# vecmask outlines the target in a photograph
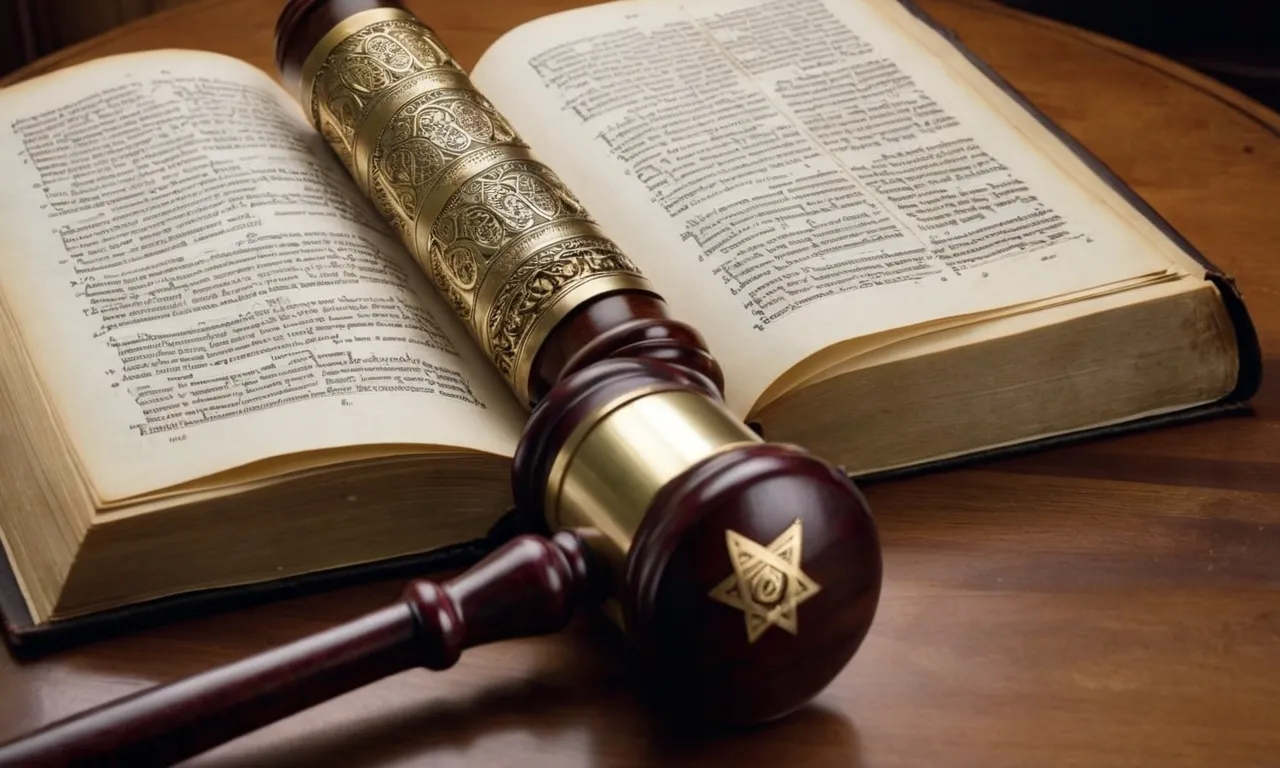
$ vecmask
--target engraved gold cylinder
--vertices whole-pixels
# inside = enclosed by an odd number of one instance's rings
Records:
[[[305,60],[295,87],[306,116],[325,138],[361,190],[377,207],[523,403],[528,404],[530,380],[537,352],[558,323],[584,302],[606,293],[625,290],[654,291],[638,269],[598,227],[584,207],[548,167],[536,159],[507,121],[472,83],[431,30],[402,8],[376,8],[351,15],[323,36]]]
[[[632,540],[653,500],[664,486],[696,465],[721,452],[762,442],[759,436],[734,417],[721,403],[692,390],[641,388],[604,404],[586,417],[571,432],[552,463],[545,492],[544,511],[551,529],[578,529],[608,565],[619,580]]]

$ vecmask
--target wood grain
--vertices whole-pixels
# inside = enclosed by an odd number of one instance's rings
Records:
[[[768,728],[741,733],[689,733],[663,725],[638,693],[625,648],[605,621],[584,617],[566,634],[476,649],[447,674],[406,672],[315,708],[196,759],[192,765],[476,765],[563,766],[697,765],[1010,766],[1277,766],[1280,745],[1280,380],[1266,379],[1254,415],[1166,429],[867,489],[881,529],[885,581],[879,615],[859,654],[813,706]],[[1130,183],[1207,255],[1237,278],[1255,319],[1271,371],[1280,366],[1280,222],[1280,117],[1206,78],[1129,47],[980,1],[920,0],[921,4]],[[95,644],[24,667],[0,658],[0,739],[105,701],[256,652],[364,613],[394,598],[403,585],[386,583],[223,613]],[[112,52],[186,45],[241,56],[269,70],[277,1],[206,0],[116,31],[26,68],[24,77]],[[465,66],[513,24],[574,4],[568,0],[472,0],[466,3],[408,3],[440,32]]]
[[[559,531],[550,539],[526,534],[512,539],[470,569],[444,582],[413,579],[395,604],[283,646],[77,714],[0,747],[0,766],[120,765],[137,767],[170,765],[321,702],[411,668],[443,670],[452,666],[466,649],[511,638],[546,634],[562,630],[579,607],[596,602],[604,576],[593,564],[585,543],[575,532]]]
[[[125,23],[162,10],[178,7],[192,0],[92,0],[9,0],[0,5],[0,40],[10,44],[0,49],[0,73],[7,72],[36,57],[104,32]]]

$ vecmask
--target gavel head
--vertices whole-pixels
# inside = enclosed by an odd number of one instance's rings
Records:
[[[458,147],[435,146],[432,155],[471,175],[436,170],[411,192],[418,208],[403,220],[407,245],[455,305],[523,402],[539,402],[516,453],[514,480],[517,503],[541,511],[552,528],[573,528],[584,536],[612,579],[612,613],[647,659],[672,701],[707,719],[739,723],[776,718],[809,700],[843,668],[861,643],[876,613],[882,568],[874,525],[862,498],[845,475],[797,447],[766,443],[727,411],[719,397],[720,368],[694,329],[667,318],[663,304],[633,265],[578,212],[562,212],[529,230],[513,229],[472,267],[492,282],[463,297],[423,243],[442,253],[450,241],[435,230],[444,207],[427,214],[424,200],[450,201],[469,179],[510,162],[548,183],[555,175],[539,170],[507,131],[489,131]],[[499,117],[463,75],[438,39],[395,0],[289,0],[277,26],[277,58],[283,77],[360,186],[371,190],[384,150],[432,140],[426,133],[409,137],[381,128],[401,109],[416,109],[425,97]],[[479,264],[500,252],[505,260],[520,251],[521,269],[486,269]],[[360,74],[389,49],[401,53],[377,66],[378,77]],[[523,251],[514,243],[536,243],[549,233],[560,239]],[[520,337],[496,343],[492,328]],[[576,239],[591,245],[557,250]]]
[[[878,605],[882,568],[875,526],[863,497],[843,473],[795,446],[766,443],[728,412],[707,381],[680,368],[644,359],[605,359],[563,378],[535,410],[517,452],[513,477],[517,502],[542,511],[551,527],[576,529],[604,562],[612,582],[612,613],[648,664],[655,684],[685,714],[725,723],[744,724],[780,717],[812,699],[844,668],[866,636]]]

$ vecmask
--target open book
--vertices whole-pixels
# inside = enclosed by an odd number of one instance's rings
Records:
[[[774,441],[796,442],[862,478],[1238,405],[1257,387],[1259,353],[1234,287],[1092,160],[945,35],[895,0],[632,0],[557,14],[517,28],[490,47],[472,79],[664,295],[676,316],[700,329],[726,372],[728,406]],[[14,579],[4,608],[11,634],[180,594],[281,580],[446,549],[482,538],[509,505],[508,464],[527,414],[287,93],[267,74],[239,61],[196,51],[159,51],[98,60],[0,92],[0,532]]]

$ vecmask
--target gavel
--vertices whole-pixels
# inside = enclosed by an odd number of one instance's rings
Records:
[[[867,504],[846,473],[796,446],[767,442],[726,408],[721,369],[697,329],[670,317],[664,299],[468,78],[433,31],[394,0],[290,0],[276,26],[276,62],[306,115],[465,324],[518,398],[532,409],[511,466],[516,507],[543,524],[545,535],[518,535],[465,572],[446,581],[414,580],[398,603],[338,627],[200,675],[153,688],[43,728],[0,748],[0,765],[171,764],[325,700],[408,668],[447,669],[471,646],[561,630],[580,606],[599,607],[627,637],[673,716],[742,726],[780,718],[811,700],[847,665],[870,629],[878,605],[882,575],[879,541]]]

